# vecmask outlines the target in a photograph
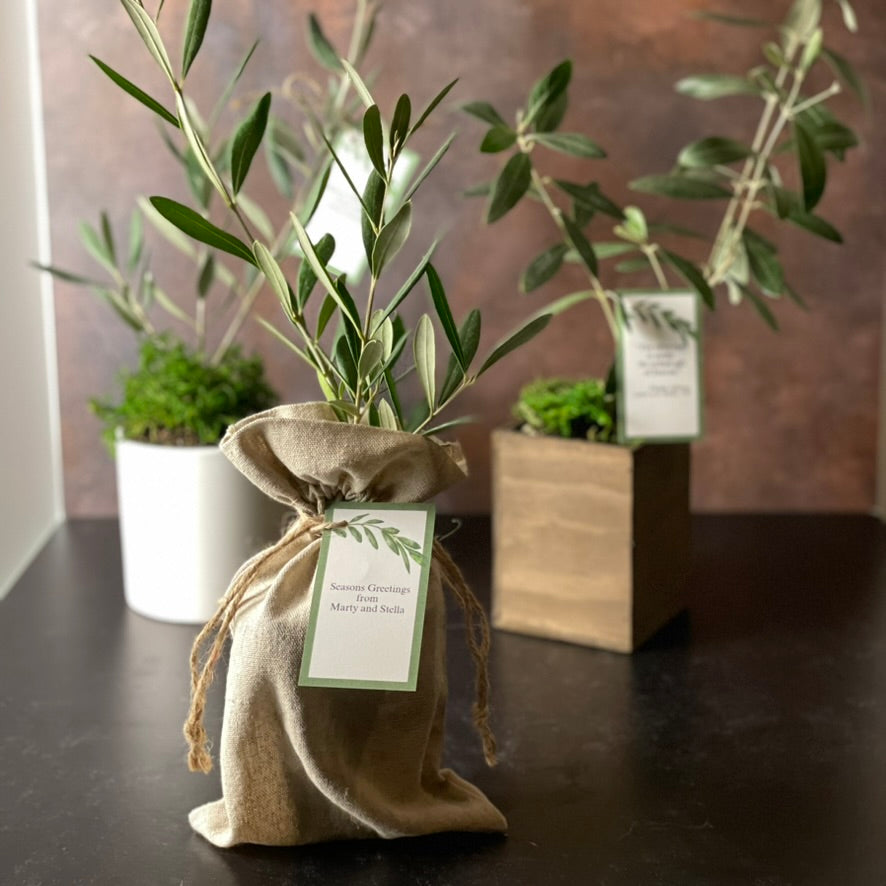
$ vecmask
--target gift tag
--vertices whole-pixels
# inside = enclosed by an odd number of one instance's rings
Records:
[[[313,587],[312,605],[298,685],[414,691],[416,687],[428,582],[432,555],[435,512],[433,504],[336,503],[326,510],[326,522],[343,524],[324,532]]]
[[[336,243],[330,266],[339,273],[346,274],[350,282],[359,282],[368,265],[362,237],[362,207],[337,163],[333,162],[323,195],[306,227],[307,234],[314,244],[327,233],[333,233]],[[363,194],[373,167],[364,147],[362,134],[350,128],[337,138],[334,147],[337,155],[356,188]],[[391,191],[385,199],[389,209],[403,194],[419,159],[416,153],[407,149],[401,153],[395,168]]]
[[[617,375],[618,436],[620,442],[627,443],[647,441],[680,442],[698,439],[702,433],[702,403],[700,326],[697,294],[690,291],[620,293]]]

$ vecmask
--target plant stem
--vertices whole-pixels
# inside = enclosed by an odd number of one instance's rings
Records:
[[[531,173],[531,180],[552,219],[557,226],[565,244],[570,248],[574,248],[562,219],[562,211],[556,205],[550,195],[542,178],[533,166]],[[600,306],[610,330],[613,340],[617,342],[618,338],[618,329],[616,320],[609,301],[609,297],[598,278],[589,268],[585,267],[594,295]],[[521,140],[521,151],[524,145]]]

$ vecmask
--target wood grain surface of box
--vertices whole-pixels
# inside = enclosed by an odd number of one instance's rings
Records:
[[[684,608],[690,553],[689,493],[689,446],[684,444],[648,445],[635,448],[501,430],[493,432],[493,625],[500,629],[623,652],[633,651]]]

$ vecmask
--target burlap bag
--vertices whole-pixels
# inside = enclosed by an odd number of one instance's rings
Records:
[[[489,763],[494,760],[494,746],[487,720],[485,661],[489,632],[482,611],[441,546],[436,543],[430,575],[417,690],[413,692],[318,688],[297,686],[326,505],[335,501],[416,502],[427,500],[465,475],[460,449],[418,436],[335,421],[325,403],[278,407],[239,422],[231,428],[220,446],[235,466],[271,497],[295,509],[299,517],[278,543],[249,560],[236,575],[216,615],[197,639],[192,657],[192,708],[185,730],[191,747],[190,768],[208,771],[211,765],[202,720],[206,689],[228,633],[232,635],[220,753],[223,798],[191,811],[190,824],[217,847],[239,844],[294,845],[338,839],[418,835],[444,831],[505,831],[507,822],[481,791],[448,769],[440,769],[447,688],[443,583],[453,587],[466,612],[471,648],[479,664],[476,717]],[[204,660],[200,650],[211,646]]]

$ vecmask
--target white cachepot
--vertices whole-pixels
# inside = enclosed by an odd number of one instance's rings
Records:
[[[117,480],[125,598],[129,608],[142,615],[169,622],[203,623],[212,616],[234,573],[247,558],[279,537],[284,509],[261,492],[232,466],[216,446],[166,446],[118,439],[116,450]]]

